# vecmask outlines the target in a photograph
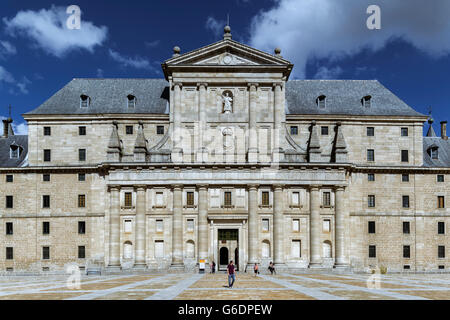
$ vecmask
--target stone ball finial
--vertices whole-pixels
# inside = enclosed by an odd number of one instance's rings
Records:
[[[428,123],[431,124],[434,122],[434,119],[430,116],[428,120]]]
[[[281,53],[281,49],[278,47],[274,49],[274,53],[277,55],[280,55]]]
[[[176,46],[173,48],[173,53],[176,54],[180,54],[181,50],[180,47]]]
[[[224,32],[226,33],[230,33],[231,31],[230,25],[229,27],[228,25],[224,27]]]

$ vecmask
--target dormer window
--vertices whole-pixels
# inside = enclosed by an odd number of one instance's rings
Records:
[[[431,159],[436,159],[437,161],[438,157],[438,146],[437,146],[434,144],[430,146],[427,150],[427,152]]]
[[[371,105],[371,101],[372,97],[369,95],[365,96],[361,99],[361,101],[362,105],[367,108],[369,108]]]
[[[87,108],[90,104],[90,97],[86,95],[82,94],[80,97],[80,107],[83,108]]]
[[[10,148],[10,158],[13,159],[18,159],[20,156],[20,147],[16,145],[11,145]]]
[[[326,96],[324,95],[320,95],[316,100],[316,102],[319,108],[325,108],[326,106]]]
[[[134,108],[136,103],[136,97],[133,95],[129,94],[127,97],[128,104],[128,108]]]

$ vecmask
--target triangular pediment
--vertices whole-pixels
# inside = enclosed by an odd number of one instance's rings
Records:
[[[277,66],[290,65],[290,62],[277,55],[270,54],[232,40],[223,40],[190,52],[173,57],[165,62],[166,65],[185,65],[199,66],[203,65],[238,66],[245,66],[270,65]]]

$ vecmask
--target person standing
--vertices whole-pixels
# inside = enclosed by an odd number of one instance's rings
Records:
[[[227,271],[228,279],[229,288],[232,288],[236,278],[235,271],[235,267],[232,260],[231,260],[227,267]]]
[[[259,274],[259,267],[257,263],[255,263],[254,268],[254,275],[256,278],[257,274]]]
[[[211,273],[215,273],[215,267],[216,265],[214,261],[212,261],[211,268]]]
[[[272,261],[269,263],[269,267],[268,268],[271,273],[272,276],[275,271],[275,275],[276,273],[275,268],[273,263]]]

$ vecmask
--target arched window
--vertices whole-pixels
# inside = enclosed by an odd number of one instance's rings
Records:
[[[262,243],[262,258],[269,258],[270,256],[270,244],[269,240],[263,240]]]
[[[195,244],[193,240],[188,240],[186,243],[186,257],[189,258],[195,258]]]
[[[320,95],[316,100],[316,102],[319,108],[325,108],[326,106],[326,96],[324,95]]]
[[[133,251],[132,242],[128,241],[125,241],[123,245],[123,258],[126,259],[132,259],[133,257]]]
[[[136,104],[136,97],[133,95],[129,94],[127,97],[128,104],[128,108],[134,108]]]
[[[371,105],[371,101],[372,97],[369,95],[365,96],[361,99],[361,101],[362,105],[365,107],[369,108]]]
[[[90,104],[90,97],[84,94],[80,95],[80,107],[83,108],[87,108]]]
[[[328,240],[327,240],[323,242],[323,258],[330,258],[332,257],[331,242]]]

